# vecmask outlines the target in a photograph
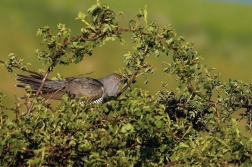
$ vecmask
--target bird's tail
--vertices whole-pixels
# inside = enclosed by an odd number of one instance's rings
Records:
[[[19,87],[24,88],[28,85],[35,91],[37,91],[39,88],[43,79],[43,76],[37,75],[35,75],[31,74],[30,76],[20,75],[22,74],[17,74],[17,76],[16,80],[20,82],[22,84],[18,84],[15,86]],[[42,92],[44,88],[44,91],[47,91],[45,90],[46,88],[46,82],[47,82],[46,80],[43,89],[42,87]]]
[[[20,82],[21,83],[16,85],[16,86],[21,88],[25,88],[28,84],[32,90],[31,89],[30,93],[35,93],[40,87],[44,76],[37,74],[30,74],[29,76],[18,74],[16,80]],[[44,84],[41,90],[40,91],[40,96],[45,97],[49,97],[55,99],[57,94],[58,96],[60,92],[62,96],[61,90],[64,86],[64,81],[55,81],[48,79],[46,79]]]

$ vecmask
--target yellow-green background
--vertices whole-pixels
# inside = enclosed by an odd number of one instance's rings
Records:
[[[234,78],[249,82],[251,81],[252,59],[252,5],[232,3],[191,0],[159,0],[155,1],[151,0],[100,0],[101,3],[105,3],[109,5],[111,9],[118,13],[123,11],[124,17],[119,17],[120,27],[127,27],[130,19],[134,18],[139,9],[147,5],[149,21],[154,21],[161,25],[171,24],[174,28],[178,36],[182,36],[188,41],[195,43],[195,48],[204,58],[204,63],[211,67],[217,67],[216,73],[222,73],[222,79]],[[46,69],[37,58],[35,54],[35,49],[41,48],[40,43],[41,37],[36,36],[37,29],[42,26],[49,25],[56,33],[56,25],[59,23],[65,23],[67,27],[71,28],[74,35],[79,35],[82,23],[74,20],[80,10],[84,12],[97,1],[79,0],[36,0],[1,0],[0,5],[0,59],[6,61],[9,53],[15,53],[27,62],[33,63],[29,68],[35,70],[38,68]],[[116,42],[110,42],[102,48],[97,48],[91,57],[87,56],[85,60],[77,65],[56,67],[50,77],[54,76],[58,72],[62,74],[66,77],[94,71],[90,76],[93,77],[100,77],[112,72],[117,71],[123,66],[124,54],[131,50],[132,45],[130,40],[126,40],[125,45],[121,45]],[[12,73],[8,73],[2,65],[0,69],[1,74],[0,79],[0,92],[6,93],[7,97],[5,104],[11,106],[16,96],[22,96],[23,91],[13,86],[18,82],[16,82],[14,73],[21,73],[17,70]],[[149,59],[151,64],[157,65],[157,75],[150,78],[150,83],[146,85],[141,84],[142,80],[136,85],[148,90],[154,95],[160,87],[160,81],[169,83],[171,90],[175,87],[176,83],[166,75],[161,73],[161,59],[165,61],[166,57],[158,58]]]

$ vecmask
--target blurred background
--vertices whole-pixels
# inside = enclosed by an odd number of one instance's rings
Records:
[[[107,0],[100,0],[100,3],[107,3],[116,13],[123,12],[125,17],[118,17],[120,25],[120,27],[128,27],[128,21],[135,17],[139,9],[147,5],[149,21],[154,21],[161,25],[171,24],[175,30],[178,36],[182,36],[188,41],[195,43],[195,48],[202,57],[204,57],[203,64],[207,64],[208,67],[217,67],[216,73],[222,73],[222,79],[226,80],[230,78],[243,80],[245,82],[251,82],[252,60],[252,3],[237,1],[185,0],[161,0],[157,1],[149,0],[142,1],[130,0],[121,1]],[[73,35],[78,35],[82,26],[81,22],[75,20],[79,11],[86,12],[91,5],[97,2],[94,0],[87,1],[81,0],[39,0],[28,0],[24,1],[18,0],[1,0],[0,11],[0,60],[7,61],[9,53],[15,53],[25,61],[33,64],[27,68],[34,70],[41,68],[46,70],[47,66],[42,66],[35,53],[35,49],[44,49],[40,45],[41,36],[36,36],[36,32],[39,27],[48,25],[57,33],[57,23],[65,23],[67,28],[71,28]],[[53,77],[58,73],[63,74],[64,77],[73,76],[94,71],[94,72],[88,76],[97,78],[104,76],[111,72],[115,72],[124,66],[124,54],[132,50],[132,45],[130,40],[126,37],[126,42],[123,46],[116,42],[109,42],[101,48],[94,49],[93,56],[88,56],[80,63],[76,65],[56,67],[49,77]],[[16,82],[15,77],[15,73],[24,73],[16,69],[13,73],[8,73],[4,66],[0,66],[1,75],[0,80],[0,91],[7,95],[7,99],[4,101],[6,105],[12,106],[16,96],[19,97],[25,92],[23,90],[15,87]],[[152,58],[148,61],[157,67],[156,76],[151,76],[149,84],[145,85],[140,80],[136,85],[148,90],[154,95],[160,88],[160,81],[168,83],[170,89],[175,89],[176,83],[169,76],[162,74],[161,60],[166,60],[167,56],[160,58]]]

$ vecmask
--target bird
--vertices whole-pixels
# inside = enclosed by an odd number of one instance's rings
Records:
[[[43,97],[48,99],[61,100],[64,93],[67,93],[73,97],[78,100],[83,96],[89,98],[91,102],[96,103],[101,103],[105,100],[112,96],[116,95],[118,91],[120,82],[123,80],[123,76],[117,73],[111,73],[105,77],[97,79],[86,77],[78,78],[80,77],[69,77],[64,80],[56,80],[46,79],[42,88],[39,93],[39,96]],[[16,87],[25,88],[28,84],[32,90],[31,92],[34,93],[39,89],[42,82],[44,76],[36,73],[37,74],[24,75],[20,74],[16,74],[17,76],[16,80],[19,81],[19,84],[15,85]]]

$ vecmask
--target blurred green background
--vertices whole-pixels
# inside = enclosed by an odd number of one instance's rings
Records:
[[[139,8],[143,8],[147,5],[149,21],[154,21],[161,25],[171,24],[177,33],[177,36],[182,36],[188,41],[195,43],[195,49],[205,58],[203,63],[211,67],[217,67],[216,73],[222,73],[222,79],[226,80],[230,78],[240,79],[246,82],[251,82],[252,60],[252,5],[235,3],[219,2],[192,0],[161,0],[157,1],[149,0],[140,1],[132,0],[119,1],[111,0],[100,0],[101,3],[105,3],[109,5],[111,9],[118,13],[123,11],[124,17],[118,17],[120,23],[120,27],[128,27],[128,21],[136,16]],[[79,35],[82,22],[74,21],[79,11],[86,12],[91,5],[97,2],[93,0],[89,1],[79,0],[42,0],[28,0],[24,1],[18,0],[1,0],[0,11],[0,59],[6,62],[9,53],[14,53],[28,62],[33,64],[27,68],[35,70],[39,68],[48,69],[42,65],[35,54],[35,49],[43,49],[40,45],[41,37],[36,36],[36,32],[39,27],[49,25],[56,33],[56,25],[63,22],[67,27],[72,29],[72,35]],[[123,67],[124,54],[131,50],[132,44],[128,37],[126,42],[123,46],[116,42],[108,42],[103,48],[98,48],[93,52],[93,56],[88,56],[80,63],[76,65],[56,67],[49,77],[53,77],[57,73],[62,73],[64,77],[77,75],[93,71],[90,77],[101,77],[118,70]],[[18,83],[15,80],[15,73],[21,73],[17,70],[12,73],[8,73],[2,65],[0,68],[1,75],[0,80],[0,91],[8,95],[5,104],[12,106],[15,96],[20,97],[25,91],[13,86]],[[167,82],[172,90],[176,87],[176,83],[169,76],[162,74],[161,60],[168,59],[164,57],[148,59],[150,62],[157,67],[157,75],[150,77],[150,81],[148,85],[143,85],[140,80],[136,85],[148,90],[154,95],[160,88],[160,81]]]

